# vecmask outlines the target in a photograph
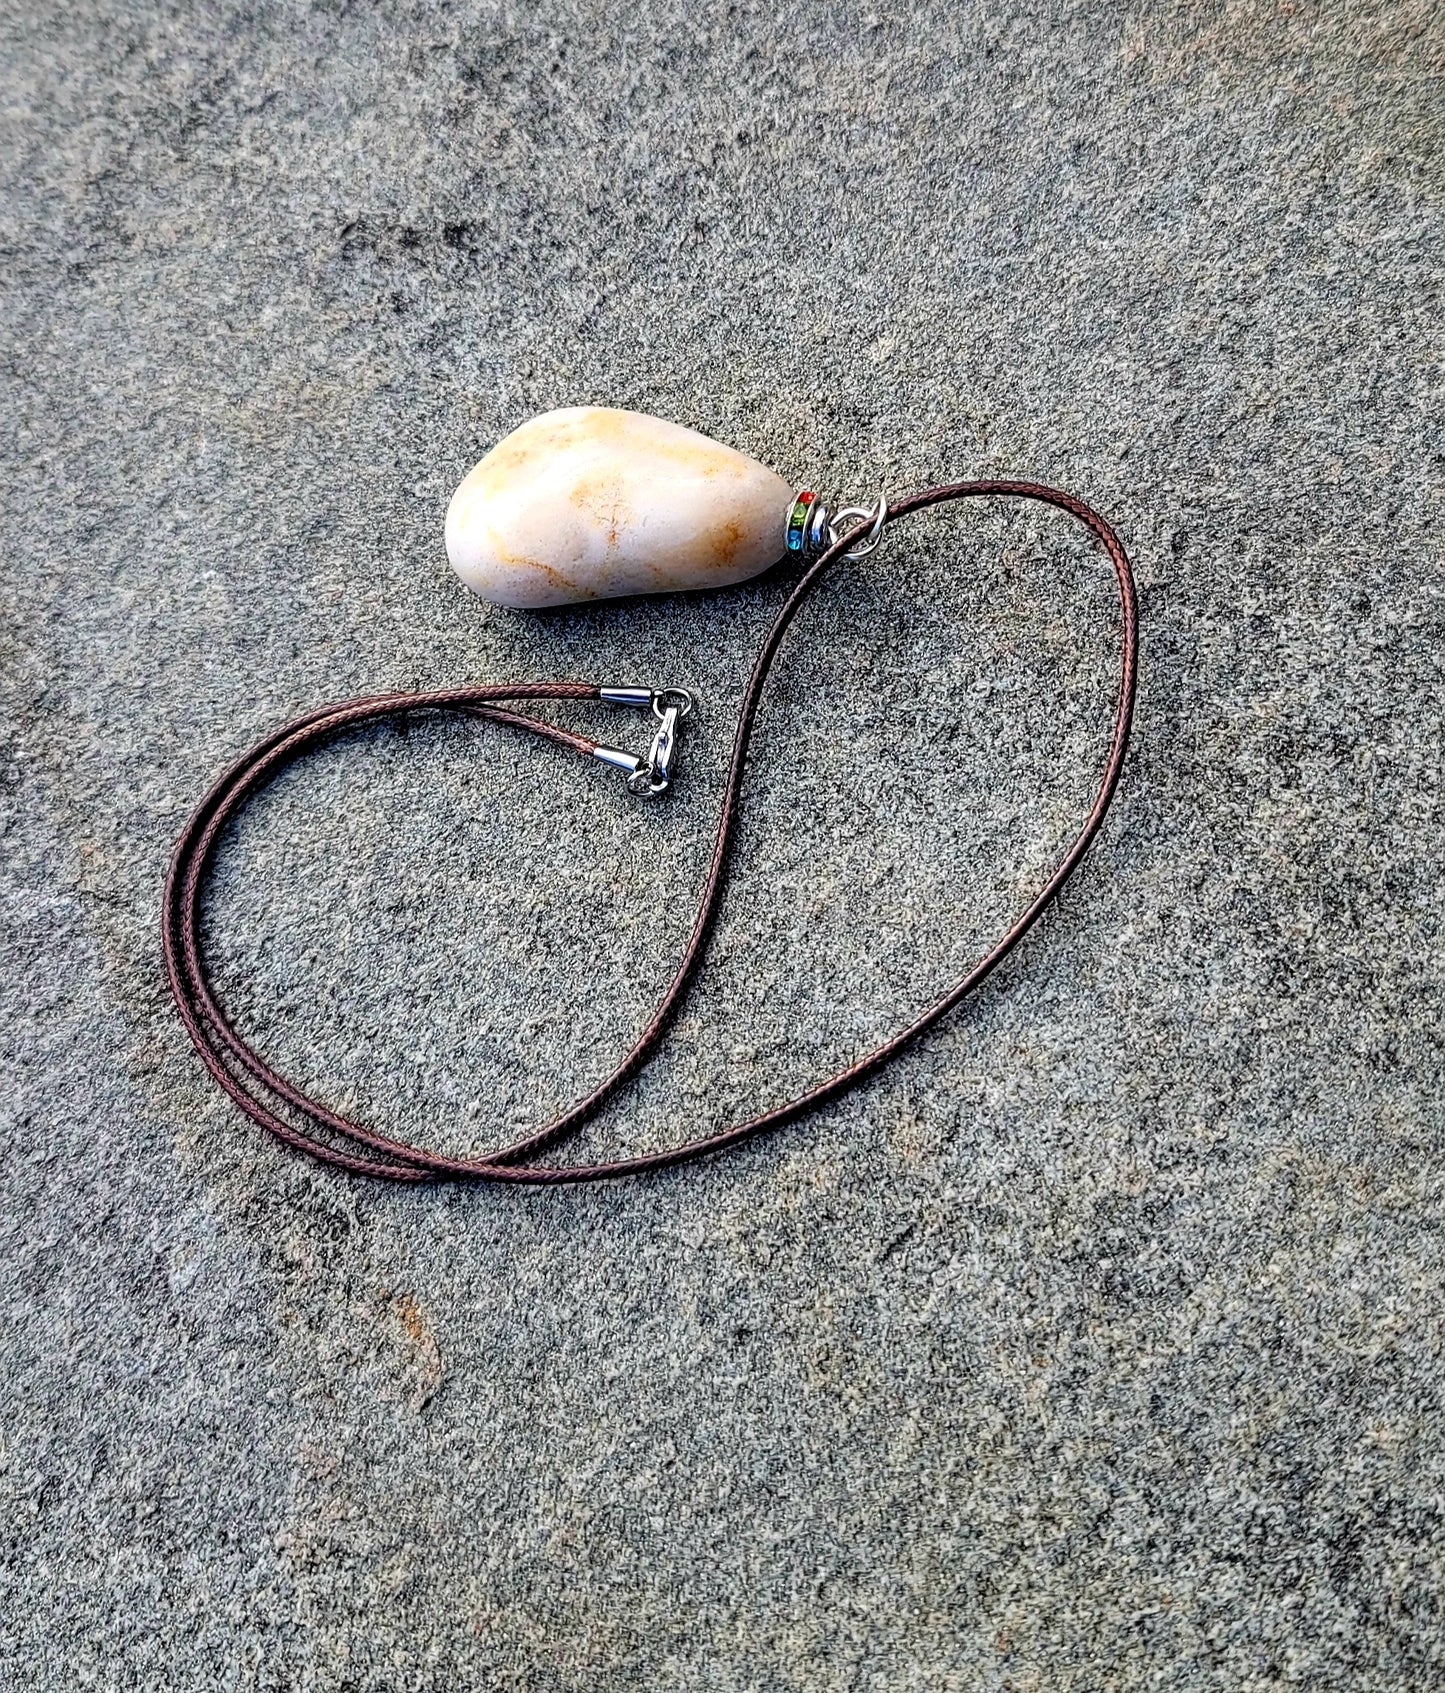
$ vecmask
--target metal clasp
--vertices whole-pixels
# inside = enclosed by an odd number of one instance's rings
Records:
[[[599,697],[609,703],[637,707],[650,706],[660,723],[646,758],[600,744],[594,748],[594,757],[626,771],[628,791],[642,797],[656,797],[667,790],[674,772],[679,740],[679,724],[693,709],[694,697],[687,689],[675,688],[653,689],[636,687],[599,688]]]

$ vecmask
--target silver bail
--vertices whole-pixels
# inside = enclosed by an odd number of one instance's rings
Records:
[[[849,506],[831,514],[822,499],[811,490],[801,490],[795,496],[784,520],[784,540],[786,551],[811,561],[836,543],[859,520],[871,519],[871,527],[868,533],[843,556],[850,560],[859,560],[876,548],[889,515],[886,493],[881,491],[875,506]]]

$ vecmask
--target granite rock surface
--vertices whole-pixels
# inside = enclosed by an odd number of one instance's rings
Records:
[[[0,6],[0,454],[0,1685],[38,1689],[975,1693],[1404,1693],[1445,1681],[1441,773],[1442,27],[1431,0],[1046,4],[490,6],[458,0]],[[259,1136],[205,1081],[161,982],[156,909],[170,841],[220,765],[288,713],[357,691],[550,676],[687,685],[702,702],[671,799],[641,810],[610,771],[475,725],[412,725],[335,745],[261,793],[223,845],[206,933],[218,983],[243,1030],[326,1097],[402,1134],[479,1150],[578,1095],[642,1023],[690,926],[737,696],[787,570],[732,590],[531,615],[482,605],[449,572],[440,533],[448,493],[486,448],[536,411],[592,402],[668,416],[848,500],[967,475],[1029,476],[1078,490],[1118,522],[1141,579],[1144,650],[1137,740],[1115,816],[1060,906],[978,998],[865,1089],[762,1143],[664,1178],[576,1191],[392,1190],[311,1167]],[[887,1034],[952,982],[1029,895],[1086,807],[1109,716],[1118,626],[1105,563],[1060,517],[958,508],[911,522],[828,588],[790,635],[758,735],[734,884],[704,975],[657,1063],[570,1152],[664,1145],[789,1095]]]

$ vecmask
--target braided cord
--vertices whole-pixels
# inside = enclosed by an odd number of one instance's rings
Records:
[[[1078,518],[1104,546],[1116,573],[1122,616],[1120,678],[1110,747],[1089,814],[1041,888],[1004,934],[946,993],[889,1040],[793,1099],[713,1134],[662,1149],[602,1163],[567,1165],[537,1163],[537,1156],[587,1122],[653,1055],[701,963],[727,880],[747,757],[763,691],[787,627],[832,566],[869,532],[867,520],[840,537],[804,573],[767,632],[741,705],[712,854],[693,927],[673,976],[642,1032],[610,1073],[563,1113],[507,1147],[484,1157],[452,1157],[387,1137],[336,1113],[275,1070],[237,1034],[210,985],[198,938],[202,894],[219,836],[230,818],[276,773],[322,743],[350,729],[423,710],[469,714],[541,735],[569,749],[591,755],[595,742],[509,708],[519,701],[599,699],[599,687],[578,682],[514,683],[361,697],[320,707],[271,733],[226,770],[196,808],[175,846],[165,884],[162,930],[166,975],[183,1024],[215,1082],[241,1110],[282,1142],[339,1168],[397,1181],[460,1179],[539,1185],[598,1181],[668,1168],[730,1147],[834,1099],[882,1067],[957,1006],[1011,953],[1053,901],[1098,834],[1118,786],[1131,726],[1137,679],[1137,602],[1130,562],[1112,526],[1082,500],[1039,483],[994,480],[966,482],[923,489],[889,506],[888,522],[954,499],[999,496],[1042,502]]]

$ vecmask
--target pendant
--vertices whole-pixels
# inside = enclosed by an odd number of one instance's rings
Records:
[[[718,588],[747,580],[789,555],[813,555],[835,538],[825,508],[811,491],[794,492],[780,476],[749,456],[688,428],[644,414],[605,407],[571,407],[536,416],[503,439],[469,473],[451,498],[444,529],[450,564],[464,583],[486,601],[510,607],[537,608],[631,595]]]

